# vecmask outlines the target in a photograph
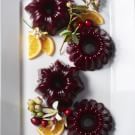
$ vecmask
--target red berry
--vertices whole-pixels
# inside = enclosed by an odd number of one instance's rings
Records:
[[[31,120],[32,124],[36,125],[37,126],[41,124],[41,119],[36,117],[33,117]]]
[[[82,28],[83,26],[83,22],[79,22],[78,25],[79,28]]]
[[[45,127],[48,125],[48,121],[44,120],[42,120],[41,123],[42,126]]]
[[[66,116],[70,116],[72,112],[73,111],[69,108],[65,110],[64,113]]]
[[[86,20],[85,23],[86,26],[89,27],[93,24],[92,23],[90,20]]]

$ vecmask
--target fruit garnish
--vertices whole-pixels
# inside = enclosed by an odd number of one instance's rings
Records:
[[[35,124],[33,125],[37,126],[41,124],[41,119],[37,117],[33,117],[31,120],[32,124]]]
[[[41,126],[46,127],[50,122],[54,124],[52,126],[56,125],[55,124],[55,121],[61,121],[63,119],[62,116],[61,117],[59,113],[58,106],[59,102],[57,101],[56,101],[52,104],[52,108],[50,108],[44,105],[43,101],[40,97],[36,97],[38,98],[30,99],[28,101],[28,109],[31,113],[33,117],[31,120],[31,121],[34,125],[39,126],[41,123]]]
[[[42,48],[41,41],[34,35],[30,33],[29,36],[29,44],[28,49],[29,47],[28,57],[29,59],[33,59],[37,57],[41,52]]]
[[[40,135],[54,135],[49,128],[47,128],[39,127],[37,130],[39,134]]]
[[[63,133],[64,129],[64,122],[63,121],[59,121],[57,122],[56,123],[55,127],[52,131],[51,128],[49,126],[45,128],[43,127],[39,127],[37,130],[39,134],[40,135],[61,135]]]
[[[55,50],[55,46],[53,38],[48,35],[48,32],[43,32],[37,27],[33,29],[32,28],[25,20],[23,20],[26,25],[33,30],[30,32],[29,33],[29,59],[32,59],[38,56],[41,52],[42,49],[42,52],[50,56],[52,56],[53,55]],[[39,45],[35,47],[35,44],[40,44],[40,46],[37,50],[37,48]],[[39,49],[41,50],[38,50]]]
[[[53,102],[52,107],[47,107],[43,102],[43,101],[40,97],[36,97],[38,98],[30,99],[28,101],[28,108],[29,110],[33,116],[31,119],[31,123],[36,126],[38,126],[37,132],[38,130],[39,135],[61,135],[63,132],[65,127],[67,127],[67,119],[71,114],[72,116],[72,109],[68,108],[66,108],[60,112],[58,109],[59,103],[58,101]]]
[[[91,20],[88,20],[88,18],[85,22],[85,26],[88,27],[92,26],[92,24]]]
[[[99,0],[83,0],[85,4],[86,5],[77,5],[71,2],[68,2],[67,5],[70,17],[70,18],[67,28],[60,33],[61,36],[64,36],[64,40],[62,45],[60,49],[60,53],[62,54],[62,49],[65,43],[66,42],[70,43],[69,42],[77,44],[79,43],[79,36],[78,29],[79,29],[84,25],[83,22],[85,22],[85,25],[88,27],[90,27],[92,24],[93,23],[97,25],[100,25],[104,23],[104,19],[97,11],[99,4]]]
[[[72,110],[69,108],[65,110],[64,109],[64,113],[66,116],[70,116],[72,114]]]
[[[55,45],[53,40],[50,36],[46,36],[42,38],[42,49],[43,53],[44,53],[50,56],[54,54],[55,49]]]
[[[95,11],[88,11],[90,12],[82,13],[80,15],[83,21],[84,21],[88,19],[92,21],[95,25],[101,25],[105,23],[103,22],[105,22],[103,17],[99,12]]]
[[[58,121],[56,124],[56,125],[53,131],[52,131],[54,135],[61,135],[63,133],[64,129],[64,121]]]
[[[47,120],[46,120],[42,120],[41,122],[41,126],[45,128],[46,126],[47,128],[48,122]]]
[[[54,42],[52,38],[50,36],[49,37],[47,32],[42,32],[38,29],[40,28],[36,28],[31,32],[29,34],[29,59],[33,59],[37,57],[41,52],[42,50],[43,52],[44,53],[48,55],[51,56],[54,54],[55,48]]]

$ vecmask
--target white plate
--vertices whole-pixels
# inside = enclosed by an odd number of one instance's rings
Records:
[[[135,41],[134,37],[135,33],[134,29],[135,27],[135,5],[134,0],[127,1],[119,0],[113,0],[112,2],[106,1],[107,5],[103,8],[102,13],[105,17],[106,23],[103,27],[110,33],[114,40],[116,45],[116,54],[115,59],[112,65],[107,65],[102,69],[98,71],[90,72],[82,72],[81,76],[86,86],[86,90],[77,98],[93,98],[100,102],[103,102],[111,111],[114,117],[116,125],[116,129],[113,135],[135,135],[134,126],[135,116],[134,118],[135,108],[134,106],[135,98],[134,99],[135,91],[134,83],[135,77],[135,62],[134,57],[135,45]],[[22,32],[20,32],[20,23],[19,19],[22,18],[20,12],[20,1],[18,0],[11,2],[7,0],[2,0],[2,42],[2,72],[1,106],[1,135],[37,135],[36,129],[30,122],[30,115],[27,110],[26,103],[28,99],[38,95],[33,91],[37,85],[36,80],[37,82],[38,77],[37,70],[41,68],[47,67],[57,59],[64,61],[64,63],[71,64],[68,59],[68,57],[66,54],[62,56],[59,55],[59,48],[62,42],[62,38],[58,37],[54,37],[57,47],[57,51],[54,57],[49,57],[43,55],[33,61],[29,61],[26,56],[27,56],[27,34],[28,30],[27,26],[23,25]],[[23,10],[23,16],[29,23],[27,14]],[[30,1],[27,0],[23,1],[23,6]],[[17,40],[21,38],[21,41]]]

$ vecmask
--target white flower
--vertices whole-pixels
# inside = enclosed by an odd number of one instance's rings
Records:
[[[57,119],[55,120],[61,121],[62,119],[63,118],[59,115],[58,106],[59,102],[57,101],[56,101],[52,104],[52,108],[43,108],[42,111],[46,114],[42,117],[46,120],[50,119],[51,120],[50,116],[51,117],[55,117]]]

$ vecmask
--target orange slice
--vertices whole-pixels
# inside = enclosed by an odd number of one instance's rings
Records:
[[[41,53],[42,47],[40,39],[35,36],[36,35],[29,34],[29,38],[28,36],[29,40],[29,45],[28,49],[29,49],[28,53],[28,57],[29,59],[33,59],[39,55]]]
[[[51,129],[47,128],[39,127],[37,130],[39,134],[40,135],[55,135],[49,130]]]
[[[57,122],[55,129],[52,131],[54,135],[61,135],[63,133],[64,129],[64,122],[62,121],[58,121],[60,122]]]
[[[47,36],[43,38],[42,41],[42,49],[43,53],[48,54],[46,55],[52,56],[54,53],[55,49],[55,45],[53,39],[49,36]]]
[[[44,127],[39,127],[37,131],[38,131],[39,135],[62,135],[62,134],[64,130],[64,122],[62,121],[58,121],[60,122],[57,122],[54,130],[52,132],[51,129],[49,127],[43,128]]]
[[[99,13],[95,11],[89,11],[85,13],[82,13],[81,16],[84,21],[87,19],[91,20],[91,22],[92,20],[95,25],[101,25],[105,23],[103,16]]]

